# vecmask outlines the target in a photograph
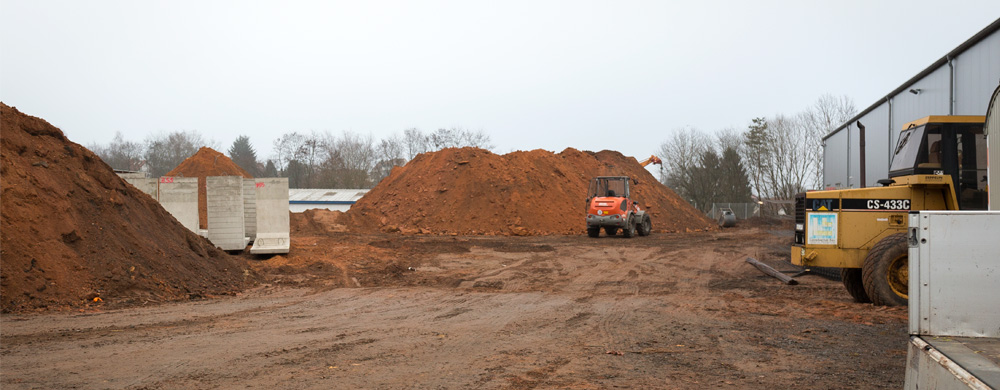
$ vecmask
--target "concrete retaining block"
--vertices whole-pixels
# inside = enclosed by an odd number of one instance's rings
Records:
[[[289,252],[290,244],[289,197],[288,178],[262,178],[256,180],[256,197],[257,237],[251,249],[252,254],[283,254]]]
[[[158,181],[158,196],[161,206],[167,211],[185,227],[194,232],[198,232],[199,228],[198,197],[198,178],[172,177],[161,177]]]
[[[243,186],[244,212],[245,230],[245,234],[252,243],[256,238],[256,179],[243,179]]]
[[[238,176],[217,176],[206,178],[206,189],[208,232],[208,239],[216,246],[223,250],[230,251],[244,250],[246,246],[244,214],[243,177]]]

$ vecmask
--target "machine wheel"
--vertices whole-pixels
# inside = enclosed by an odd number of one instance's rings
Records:
[[[592,238],[596,238],[599,237],[600,231],[600,227],[588,227],[587,230],[588,236]]]
[[[630,216],[624,228],[623,229],[623,233],[624,237],[629,238],[633,238],[636,234],[636,226],[634,216]]]
[[[618,228],[619,227],[610,226],[606,226],[604,229],[606,234],[609,236],[613,236],[617,234]]]
[[[894,306],[905,306],[908,302],[908,238],[906,233],[897,233],[884,238],[875,245],[869,252],[864,262],[862,270],[862,276],[864,288],[868,296],[875,305]]]
[[[651,232],[651,220],[648,215],[644,215],[639,225],[638,230],[638,234],[641,236],[648,236]]]
[[[862,269],[856,268],[842,268],[840,275],[844,286],[849,293],[853,298],[855,302],[862,303],[870,303],[871,301],[864,288],[862,273]]]

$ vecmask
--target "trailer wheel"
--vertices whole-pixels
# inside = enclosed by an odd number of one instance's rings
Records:
[[[846,289],[853,298],[855,302],[862,303],[868,303],[872,302],[864,288],[862,273],[862,269],[858,268],[842,268],[840,273],[843,284]]]
[[[908,302],[908,238],[906,233],[897,233],[884,238],[875,245],[869,252],[863,264],[862,273],[864,288],[868,296],[875,305],[886,306],[905,306]]]
[[[644,215],[642,219],[638,228],[638,234],[641,236],[648,236],[651,232],[651,220],[648,215]]]
[[[600,227],[588,227],[587,230],[588,236],[592,238],[596,238],[599,237],[600,231]]]
[[[628,219],[626,224],[623,228],[623,236],[627,238],[633,238],[636,234],[636,227],[635,220],[634,216],[630,216]]]
[[[610,226],[606,226],[604,229],[606,234],[609,236],[613,236],[617,234],[618,228],[619,227]]]

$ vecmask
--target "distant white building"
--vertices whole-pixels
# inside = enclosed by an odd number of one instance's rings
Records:
[[[301,212],[311,209],[325,209],[339,211],[346,211],[358,200],[370,190],[368,189],[289,189],[289,210],[292,212]]]

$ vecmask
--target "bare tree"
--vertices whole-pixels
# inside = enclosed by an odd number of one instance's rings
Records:
[[[670,138],[660,145],[659,155],[663,161],[664,169],[661,174],[661,181],[672,188],[682,197],[691,202],[695,202],[698,191],[698,168],[705,151],[711,148],[711,139],[699,131],[689,128],[675,130]]]
[[[338,137],[329,137],[323,145],[323,183],[338,188],[370,188],[372,184],[371,173],[378,158],[372,135],[361,135],[350,132],[344,132]]]
[[[204,139],[200,134],[194,131],[177,131],[163,135],[150,136],[146,141],[145,158],[151,175],[155,177],[164,175],[177,166],[186,159],[194,155],[201,147],[212,146],[209,142]]]
[[[738,151],[742,149],[744,144],[743,134],[734,128],[729,127],[718,131],[715,133],[717,142],[717,148],[721,155],[721,153],[728,148]]]
[[[293,132],[285,134],[274,142],[274,150],[272,159],[281,175],[289,178],[289,185],[293,188],[309,188],[317,185],[319,165],[324,161],[321,155],[325,140],[329,138],[328,134],[314,132],[308,135]]]
[[[403,143],[407,161],[411,160],[418,155],[429,151],[429,142],[427,137],[417,127],[404,130],[403,135]]]
[[[114,169],[132,171],[138,171],[143,167],[144,163],[143,155],[145,151],[143,143],[129,141],[125,140],[120,130],[115,135],[111,142],[106,146],[98,144],[92,144],[89,148],[96,154],[106,163]]]
[[[804,191],[808,182],[813,179],[812,170],[813,165],[808,154],[809,147],[801,121],[794,117],[777,115],[769,120],[770,143],[766,146],[769,150],[768,156],[771,160],[767,166],[765,180],[765,195],[770,198],[781,199],[792,199],[796,193]]]
[[[801,115],[789,116],[779,114],[769,118],[755,118],[744,134],[744,148],[742,154],[754,189],[761,199],[791,199],[795,193],[803,191],[812,184],[815,176],[815,165],[810,154],[810,140]]]
[[[441,128],[428,135],[429,146],[433,150],[438,150],[446,148],[475,147],[486,149],[492,149],[493,146],[488,135],[482,131],[473,131],[457,127],[447,129]]]
[[[492,150],[494,146],[491,141],[491,138],[488,134],[481,130],[475,131],[464,129],[460,129],[460,138],[459,147],[466,147],[464,146],[480,148],[488,150]]]
[[[278,171],[284,171],[287,167],[289,162],[298,158],[299,149],[306,139],[305,136],[297,132],[293,132],[284,134],[273,142],[273,154],[271,159],[274,163]]]
[[[804,135],[806,139],[807,147],[806,147],[813,175],[808,185],[811,188],[821,188],[823,176],[823,149],[822,138],[831,132],[837,127],[854,117],[857,112],[853,100],[846,96],[837,97],[830,94],[824,94],[811,106],[798,115],[804,127]]]
[[[376,147],[376,163],[372,171],[372,183],[376,184],[389,175],[393,167],[405,165],[406,161],[404,158],[404,151],[405,145],[403,139],[396,135],[392,135],[379,141]]]

